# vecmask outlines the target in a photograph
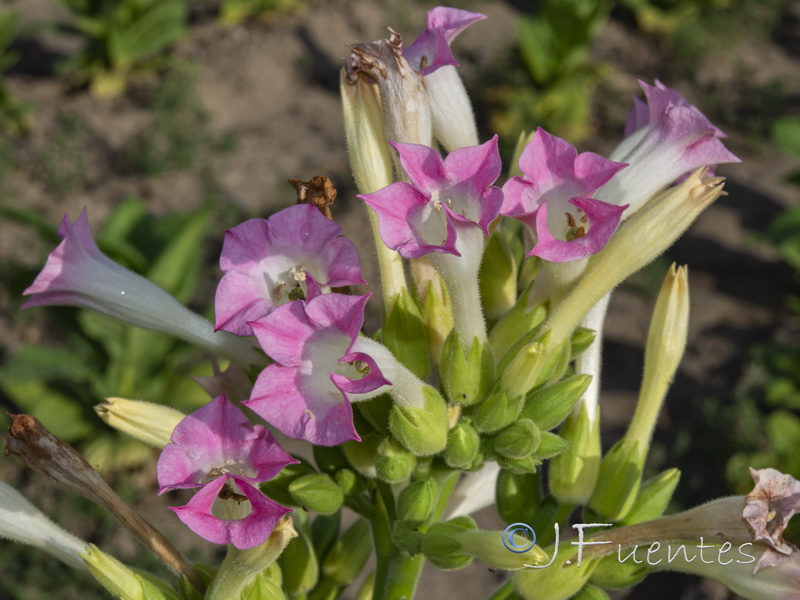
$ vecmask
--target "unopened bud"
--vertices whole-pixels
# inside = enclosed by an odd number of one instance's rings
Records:
[[[471,405],[480,402],[489,390],[494,376],[494,358],[488,343],[481,343],[476,337],[473,341],[468,353],[465,354],[464,345],[458,332],[453,330],[447,338],[443,348],[440,368],[442,384],[448,397],[451,402],[462,405]]]
[[[296,503],[309,510],[322,514],[330,514],[340,509],[344,499],[342,490],[332,478],[326,474],[317,473],[301,476],[290,483],[288,489]]]
[[[166,406],[145,401],[111,397],[94,407],[95,411],[102,420],[112,427],[119,430],[148,445],[162,449],[170,442],[172,432],[177,425],[185,416],[182,412]]]
[[[453,469],[463,469],[469,467],[475,459],[478,453],[480,446],[480,436],[473,426],[466,419],[462,419],[454,428],[449,431],[447,445],[443,456],[446,464]]]
[[[389,423],[390,429],[393,435],[404,447],[417,456],[427,456],[435,454],[441,451],[447,443],[448,425],[448,413],[445,401],[434,388],[426,385],[422,388],[423,406],[419,408],[396,404],[391,408]]]
[[[434,479],[427,479],[414,482],[405,488],[400,494],[397,501],[397,513],[398,519],[406,522],[412,527],[418,527],[427,521],[432,513],[438,498],[438,487]]]
[[[494,439],[494,448],[497,453],[507,458],[516,459],[520,459],[531,455],[539,446],[541,439],[541,432],[535,423],[529,419],[519,419],[497,434]]]
[[[510,425],[520,414],[524,405],[524,396],[509,396],[505,390],[501,388],[495,391],[475,409],[473,421],[477,430],[482,433],[494,433]]]
[[[415,455],[408,451],[399,443],[391,437],[387,437],[377,446],[377,454],[375,459],[377,476],[388,483],[399,483],[409,479],[416,465],[417,460]]]
[[[154,577],[130,568],[111,556],[101,551],[94,545],[90,545],[82,557],[97,581],[114,597],[123,600],[172,600],[175,596],[174,590],[165,582],[161,581]]]

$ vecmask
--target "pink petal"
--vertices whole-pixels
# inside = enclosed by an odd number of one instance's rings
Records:
[[[211,512],[212,506],[220,491],[228,480],[223,476],[203,487],[184,507],[171,507],[181,521],[202,538],[217,544],[231,543],[239,549],[251,548],[262,544],[269,536],[280,519],[286,514],[291,511],[275,503],[245,481],[234,478],[243,495],[247,497],[251,506],[251,512],[242,519],[228,520],[215,517]]]
[[[330,377],[327,372],[315,378],[313,374],[303,373],[298,369],[274,364],[266,368],[259,376],[253,388],[250,399],[243,403],[287,436],[297,439],[305,439],[316,445],[333,446],[349,440],[360,440],[354,426],[351,407],[344,395],[329,382],[329,388],[321,388],[318,381],[324,376]]]
[[[536,256],[552,262],[566,262],[580,259],[598,252],[604,247],[618,226],[622,213],[628,206],[621,207],[585,197],[572,198],[569,202],[584,212],[588,221],[588,229],[586,235],[570,241],[561,240],[554,237],[547,226],[548,204],[542,204],[536,213],[535,220],[537,243],[527,256]]]
[[[443,7],[437,7],[428,12],[427,28],[402,52],[407,61],[423,75],[427,75],[441,66],[448,65],[458,66],[449,47],[453,40],[469,25],[486,17],[485,15],[458,9]],[[421,66],[424,60],[425,66]]]
[[[331,380],[341,391],[345,393],[359,394],[371,392],[385,385],[391,385],[392,382],[385,378],[375,360],[370,356],[361,352],[351,352],[343,357],[339,363],[348,363],[356,361],[361,361],[367,365],[369,372],[359,379],[351,379],[347,377],[333,373],[331,373]]]
[[[425,192],[432,192],[447,186],[447,177],[445,169],[445,164],[438,153],[433,149],[424,145],[393,142],[389,141],[398,153],[402,167],[408,175],[413,185]]]
[[[428,224],[425,219],[434,219],[440,217],[428,215],[429,209],[430,195],[405,182],[397,182],[373,193],[359,195],[378,215],[381,239],[391,249],[395,250],[405,258],[418,258],[434,251],[458,254],[455,248],[455,230],[451,223],[445,219],[440,239],[432,240],[426,239],[425,234],[429,235],[435,224]]]

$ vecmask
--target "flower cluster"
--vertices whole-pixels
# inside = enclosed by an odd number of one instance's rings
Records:
[[[669,269],[650,324],[639,402],[626,435],[601,458],[597,396],[603,314],[611,289],[664,251],[722,191],[722,179],[708,176],[716,164],[739,161],[723,144],[724,134],[681,95],[660,83],[641,84],[646,101],[636,100],[622,142],[609,158],[583,151],[540,128],[521,144],[512,175],[503,180],[497,135],[482,144],[450,45],[463,30],[486,17],[478,13],[440,7],[429,12],[426,30],[408,47],[394,31],[387,40],[355,45],[342,77],[345,128],[358,192],[370,215],[382,285],[383,325],[378,333],[364,332],[365,309],[372,295],[353,288],[362,285],[361,258],[330,212],[332,184],[325,183],[325,210],[307,202],[310,192],[301,181],[299,202],[266,218],[251,219],[225,232],[213,324],[182,307],[165,292],[102,255],[89,232],[86,210],[73,224],[66,217],[59,231],[62,241],[26,293],[27,305],[70,304],[93,309],[127,322],[177,335],[232,361],[201,382],[213,400],[187,416],[140,401],[112,399],[99,411],[112,424],[163,450],[156,469],[161,493],[189,488],[196,493],[184,506],[171,508],[181,521],[207,541],[235,546],[225,578],[263,550],[273,561],[289,540],[285,504],[328,515],[345,505],[364,516],[334,545],[340,522],[295,515],[301,538],[281,560],[291,597],[330,597],[355,578],[355,565],[373,540],[378,551],[374,598],[412,597],[423,555],[442,569],[460,568],[477,556],[496,568],[543,567],[549,553],[539,546],[526,558],[509,554],[466,515],[495,500],[506,522],[519,524],[535,515],[519,502],[524,490],[539,489],[541,464],[548,459],[548,514],[567,514],[578,504],[617,525],[609,534],[622,545],[641,539],[666,540],[665,527],[690,536],[689,520],[710,514],[704,507],[660,520],[678,480],[673,472],[645,483],[642,472],[656,419],[685,347],[689,304],[687,269]],[[724,500],[714,535],[765,548],[746,591],[797,565],[797,548],[781,536],[787,521],[798,510],[798,482],[765,469],[754,474],[758,487],[748,497]],[[510,583],[523,598],[565,598],[598,582],[633,583],[631,573],[608,572],[597,549],[584,570],[564,569],[521,571]],[[316,467],[287,453],[278,442],[286,437],[313,451]],[[268,565],[258,565],[268,586],[280,580]],[[323,540],[324,556],[309,548],[311,539]],[[72,562],[78,542],[66,542]],[[218,582],[209,597],[227,593]],[[148,430],[148,415],[160,422]]]

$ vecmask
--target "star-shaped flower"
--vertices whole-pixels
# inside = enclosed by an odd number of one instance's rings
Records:
[[[625,206],[619,206],[594,199],[590,196],[626,166],[588,152],[579,154],[571,144],[539,128],[520,156],[519,166],[524,176],[513,176],[503,187],[504,198],[501,213],[526,223],[536,235],[536,243],[528,255],[535,255],[552,262],[565,262],[579,259],[597,252],[605,246],[618,225]]]
[[[500,174],[501,165],[496,135],[490,141],[478,146],[460,148],[452,152],[443,160],[435,150],[426,146],[411,144],[392,143],[411,182],[396,182],[374,193],[358,195],[378,214],[380,234],[385,244],[407,258],[417,258],[431,252],[442,252],[460,255],[456,247],[457,232],[459,228],[477,226],[487,234],[489,225],[499,214],[503,196],[500,188],[491,186]]]
[[[290,511],[264,496],[256,486],[258,482],[270,480],[287,465],[298,462],[285,452],[263,425],[252,425],[242,411],[228,401],[224,393],[188,416],[173,431],[171,443],[165,447],[158,461],[157,470],[160,493],[175,489],[202,488],[185,506],[171,508],[188,527],[205,539],[218,544],[231,543],[239,549],[247,549],[259,545],[265,541],[283,515]]]
[[[253,335],[247,322],[257,320],[286,302],[305,299],[308,293],[307,285],[312,279],[327,291],[332,287],[362,284],[359,256],[353,244],[345,237],[337,224],[326,218],[312,204],[299,204],[284,209],[266,219],[251,219],[226,232],[220,263],[224,275],[218,286],[215,301],[216,327],[240,335]]]

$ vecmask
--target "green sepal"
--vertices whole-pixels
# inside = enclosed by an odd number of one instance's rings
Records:
[[[503,316],[514,306],[517,295],[517,261],[506,240],[501,227],[497,226],[485,247],[479,273],[480,295],[484,313],[488,319],[495,320]]]
[[[245,591],[237,596],[235,600],[287,600],[287,597],[282,588],[281,570],[275,563],[269,567],[256,575],[253,579],[252,585]]]
[[[426,385],[421,389],[424,399],[424,406],[417,408],[394,404],[390,412],[389,424],[392,434],[404,447],[417,456],[429,456],[440,452],[446,447],[448,430],[448,410],[444,400],[435,389],[430,386]]]
[[[509,525],[513,523],[531,523],[538,511],[541,498],[540,482],[539,475],[532,473],[516,473],[502,468],[498,475],[496,485],[496,504],[498,512],[503,521]]]
[[[410,554],[419,554],[421,551],[421,546],[425,534],[406,521],[395,521],[392,525],[392,541],[397,547]]]
[[[293,503],[320,514],[330,514],[340,509],[344,500],[343,491],[328,474],[318,473],[305,475],[296,479],[289,484],[288,490],[293,499]]]
[[[592,375],[574,375],[552,384],[535,389],[526,396],[525,404],[519,418],[527,418],[533,420],[541,430],[546,431],[552,429],[563,422],[571,412],[574,406],[585,392],[592,379]]]
[[[396,298],[388,316],[383,325],[383,342],[400,362],[410,369],[418,377],[423,379],[428,375],[430,366],[426,333],[420,310],[407,288],[403,288]]]
[[[349,527],[335,543],[323,560],[322,569],[323,574],[337,584],[343,586],[351,584],[357,577],[372,552],[372,540],[369,523],[361,517]]]
[[[399,443],[391,437],[387,437],[378,444],[375,460],[377,476],[382,480],[392,484],[407,481],[410,477],[416,465],[417,460],[415,455],[410,452]]]
[[[502,456],[498,456],[497,461],[501,468],[517,474],[532,474],[537,472],[542,461],[532,456],[528,456],[520,458],[507,458]]]
[[[524,403],[524,396],[510,397],[502,388],[497,387],[488,398],[474,409],[473,416],[473,422],[478,432],[490,434],[497,432],[511,424],[521,413]]]
[[[477,456],[480,446],[480,437],[478,433],[467,418],[461,420],[448,433],[448,441],[443,456],[445,463],[450,467],[454,469],[463,469],[471,465]]]
[[[501,373],[500,378],[500,385],[510,396],[523,396],[546,380],[552,370],[550,366],[552,362],[552,358],[542,343],[535,341],[529,343],[519,350]]]
[[[396,505],[397,518],[405,522],[411,527],[419,527],[429,519],[438,500],[439,491],[435,480],[431,479],[415,481],[402,490],[398,497]]]
[[[520,418],[504,429],[495,436],[493,440],[495,451],[502,456],[509,459],[521,459],[530,455],[536,451],[541,441],[541,432],[535,423],[531,419]]]
[[[620,589],[634,586],[647,576],[650,570],[645,562],[638,564],[632,561],[621,562],[617,553],[612,555],[606,556],[600,560],[591,577],[590,582],[598,586],[609,589]]]
[[[460,516],[443,523],[434,523],[424,537],[422,541],[421,551],[432,564],[441,570],[457,570],[467,566],[472,562],[473,557],[462,552],[462,544],[454,539],[454,535],[460,531],[477,530],[477,525],[473,519],[467,516]]]
[[[672,468],[665,471],[643,483],[640,488],[636,499],[627,515],[621,520],[620,525],[631,525],[655,519],[661,517],[666,509],[679,482],[681,474],[678,469]]]
[[[530,338],[537,327],[544,321],[548,311],[545,306],[541,305],[529,310],[527,304],[528,290],[524,290],[513,308],[493,326],[489,335],[489,342],[495,357],[503,357],[524,337]]]
[[[564,439],[558,435],[551,432],[542,431],[539,445],[533,455],[536,459],[543,460],[552,458],[562,453],[572,446],[572,443]]]
[[[589,508],[602,517],[611,521],[618,521],[624,518],[631,509],[638,494],[641,481],[644,457],[640,451],[638,442],[628,443],[623,439],[616,443],[602,459],[598,480],[588,504]]]
[[[454,403],[467,406],[475,404],[481,401],[489,390],[494,376],[494,357],[489,344],[481,344],[476,337],[473,341],[468,354],[465,357],[464,348],[460,336],[457,331],[453,329],[446,339],[441,354],[440,372],[442,385],[449,400]]]
[[[570,349],[571,359],[575,359],[587,349],[593,342],[596,336],[595,331],[587,328],[577,327],[573,333],[570,340]]]

